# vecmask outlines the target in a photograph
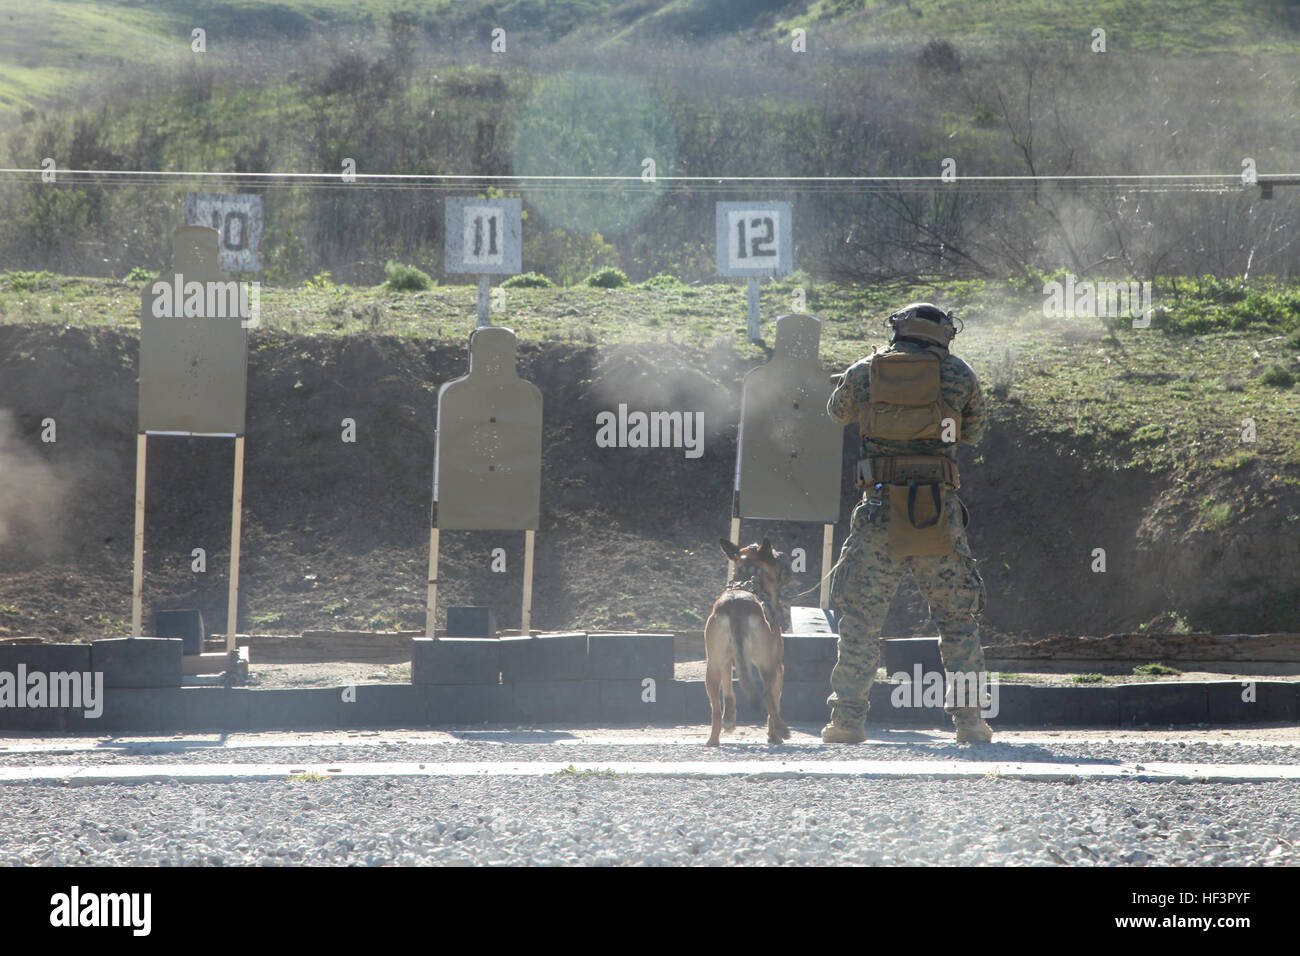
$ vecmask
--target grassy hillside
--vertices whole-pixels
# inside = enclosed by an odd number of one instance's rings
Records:
[[[190,57],[190,33],[195,27],[206,30],[209,55],[215,58],[254,44],[282,54],[286,44],[345,35],[351,41],[385,41],[394,19],[411,25],[414,45],[449,52],[488,39],[491,29],[499,25],[526,48],[568,39],[587,47],[668,38],[714,41],[739,37],[743,42],[786,40],[796,26],[808,30],[808,52],[901,45],[919,47],[931,38],[949,38],[967,48],[989,45],[1014,49],[1026,40],[1086,50],[1093,28],[1106,28],[1108,50],[1177,55],[1293,54],[1300,51],[1300,9],[1284,0],[1240,4],[1231,0],[1110,0],[1084,5],[1038,0],[819,0],[810,3],[773,0],[676,0],[667,4],[634,0],[506,0],[491,4],[456,0],[416,3],[401,0],[282,0],[266,3],[243,0],[141,2],[137,0],[2,0],[0,16],[0,123],[123,69],[174,65]]]

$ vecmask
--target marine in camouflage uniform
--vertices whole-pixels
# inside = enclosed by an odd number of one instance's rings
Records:
[[[985,670],[984,660],[977,622],[985,605],[985,588],[965,536],[964,508],[953,490],[946,491],[947,528],[952,540],[952,554],[892,557],[889,548],[890,494],[907,495],[907,486],[880,484],[867,487],[852,515],[850,532],[831,577],[831,602],[839,617],[838,661],[831,676],[831,722],[823,736],[830,742],[855,742],[863,738],[869,691],[881,660],[880,633],[891,600],[903,572],[910,569],[940,632],[944,671],[975,675]],[[977,376],[965,362],[943,350],[939,371],[940,391],[945,404],[961,412],[959,441],[972,445],[979,443],[986,429],[985,407]],[[891,344],[851,365],[828,401],[828,413],[842,425],[856,421],[870,399],[870,366],[875,356],[898,351],[921,353],[935,349],[935,344],[895,335]],[[956,463],[955,445],[935,439],[891,441],[862,438],[861,457],[908,455],[944,456]],[[986,739],[988,727],[968,711],[955,717],[959,739]],[[961,720],[967,716],[983,728],[972,737],[963,738]]]

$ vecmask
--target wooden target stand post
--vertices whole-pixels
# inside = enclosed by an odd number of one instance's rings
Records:
[[[218,231],[211,228],[187,225],[173,231],[173,262],[171,271],[142,292],[133,574],[132,637],[143,635],[143,568],[147,441],[152,436],[216,437],[235,439],[231,544],[227,610],[226,652],[186,660],[187,672],[218,672],[235,665],[238,592],[247,379],[247,328],[257,322],[256,312],[249,314],[249,299],[241,284],[224,276],[219,267]]]
[[[539,388],[519,377],[516,370],[517,341],[509,328],[491,326],[478,329],[469,337],[469,374],[446,383],[439,389],[431,521],[426,626],[426,637],[435,637],[440,530],[524,530],[525,550],[520,634],[530,634],[535,530],[539,525],[542,428],[542,396]]]
[[[843,429],[826,414],[832,387],[818,356],[821,321],[806,314],[785,314],[777,320],[773,359],[750,371],[743,380],[741,416],[738,434],[731,539],[739,544],[741,518],[765,520],[816,522],[823,523],[821,609],[829,608],[830,587],[825,574],[831,565],[834,527],[840,511],[840,465],[842,454]],[[730,563],[729,574],[735,576],[734,563]]]

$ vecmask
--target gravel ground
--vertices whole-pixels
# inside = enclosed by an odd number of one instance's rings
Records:
[[[573,742],[565,733],[464,732],[460,738],[435,741],[402,741],[399,735],[349,738],[326,746],[223,747],[215,737],[210,744],[159,741],[113,745],[125,748],[70,752],[6,753],[0,750],[0,766],[73,765],[220,763],[319,763],[323,761],[499,761],[570,760],[593,761],[774,760],[950,760],[1107,763],[1139,762],[1300,764],[1300,746],[1264,743],[1246,746],[1218,741],[1146,741],[1131,737],[1031,742],[999,741],[984,746],[956,745],[950,733],[891,733],[896,743],[874,742],[848,747],[824,746],[804,728],[785,747],[768,747],[758,729],[742,728],[740,742],[728,734],[719,748],[705,748],[699,727],[688,729],[698,739],[678,742],[628,743]],[[532,735],[535,742],[517,742]]]
[[[537,778],[283,781],[193,785],[0,786],[0,865],[487,864],[650,865],[714,864],[1175,865],[1300,864],[1300,809],[1293,784],[1217,785],[1117,781],[1051,785],[992,779],[960,782],[880,780],[660,780],[594,775]]]

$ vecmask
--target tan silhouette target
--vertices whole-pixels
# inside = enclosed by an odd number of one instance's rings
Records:
[[[228,587],[226,653],[235,655],[237,618],[247,373],[247,328],[256,322],[256,289],[224,276],[219,267],[218,231],[202,226],[183,226],[173,231],[172,267],[143,290],[141,314],[132,617],[132,637],[142,635],[143,609],[143,567],[147,445],[149,436],[172,435],[234,438],[230,568]],[[229,657],[217,667],[234,663]]]
[[[827,404],[833,388],[818,355],[822,322],[806,314],[785,314],[777,320],[773,358],[766,364],[752,370],[745,376],[738,443],[732,540],[738,540],[740,518],[824,523],[823,564],[827,563],[828,548],[840,508],[840,471],[842,456],[843,429],[827,415]],[[823,583],[823,607],[829,596]]]
[[[818,356],[821,322],[810,315],[790,314],[778,318],[773,358],[767,364],[749,371],[744,380],[737,467],[738,514],[742,517],[775,520],[833,522],[838,519],[843,428],[828,417],[826,406],[833,388]]]
[[[510,329],[486,326],[470,336],[468,374],[444,384],[439,391],[434,484],[438,526],[444,529],[497,530],[537,529],[540,511],[542,397],[539,388],[519,377],[516,370],[516,337]]]
[[[540,517],[542,398],[539,388],[519,377],[516,370],[517,342],[511,329],[490,326],[476,330],[470,337],[468,374],[444,384],[439,391],[435,459],[427,631],[431,637],[436,599],[437,534],[439,530],[526,530],[524,620],[521,630],[527,633],[530,615],[533,536]]]
[[[147,284],[142,292],[139,382],[139,430],[152,434],[215,435],[233,436],[244,432],[247,382],[247,328],[250,287],[220,273],[217,230],[189,225],[173,231],[173,264],[155,282]]]

